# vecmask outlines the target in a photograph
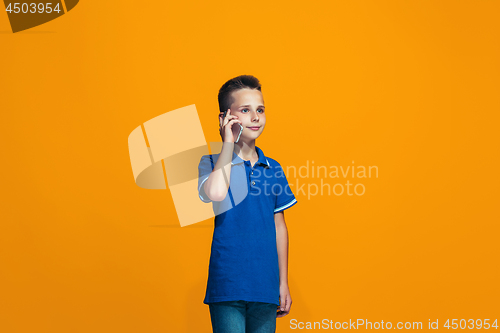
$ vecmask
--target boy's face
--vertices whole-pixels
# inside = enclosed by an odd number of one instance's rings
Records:
[[[244,141],[254,140],[262,134],[266,121],[265,109],[263,95],[260,90],[244,88],[234,91],[232,94],[234,101],[230,109],[232,115],[236,115],[242,123],[243,129],[240,139]]]

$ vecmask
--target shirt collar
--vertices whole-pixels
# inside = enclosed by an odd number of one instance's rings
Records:
[[[256,164],[260,164],[266,167],[270,167],[269,161],[268,160],[265,156],[263,152],[259,147],[255,146],[255,148],[259,157],[257,162],[256,163]],[[241,158],[233,151],[233,159],[231,163],[232,165],[244,163],[244,160]]]

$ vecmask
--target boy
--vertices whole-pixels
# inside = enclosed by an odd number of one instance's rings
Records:
[[[289,313],[292,302],[288,286],[287,274],[288,266],[288,235],[283,211],[297,203],[280,164],[276,160],[264,155],[263,151],[255,145],[255,140],[262,134],[266,121],[265,108],[259,80],[251,75],[242,75],[227,81],[221,88],[218,96],[220,112],[219,117],[219,128],[223,144],[221,154],[205,155],[200,160],[198,188],[200,199],[204,202],[212,202],[215,215],[213,236],[206,293],[204,303],[209,305],[213,333],[242,332],[262,333],[275,332],[277,317],[282,317]],[[235,143],[240,131],[240,124],[243,128],[239,141]],[[225,109],[227,113],[223,119]]]

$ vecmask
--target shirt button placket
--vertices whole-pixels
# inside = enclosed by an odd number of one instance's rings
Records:
[[[252,181],[251,184],[253,186],[255,186],[255,181]],[[253,167],[252,170],[250,173],[252,176],[254,172],[253,171]],[[250,178],[251,180],[251,177]]]

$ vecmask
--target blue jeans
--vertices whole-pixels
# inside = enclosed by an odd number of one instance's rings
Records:
[[[240,300],[238,301],[229,301],[209,303],[209,307],[213,331],[215,333],[274,333],[276,330],[276,318],[278,306],[276,304],[259,302],[251,302]]]

